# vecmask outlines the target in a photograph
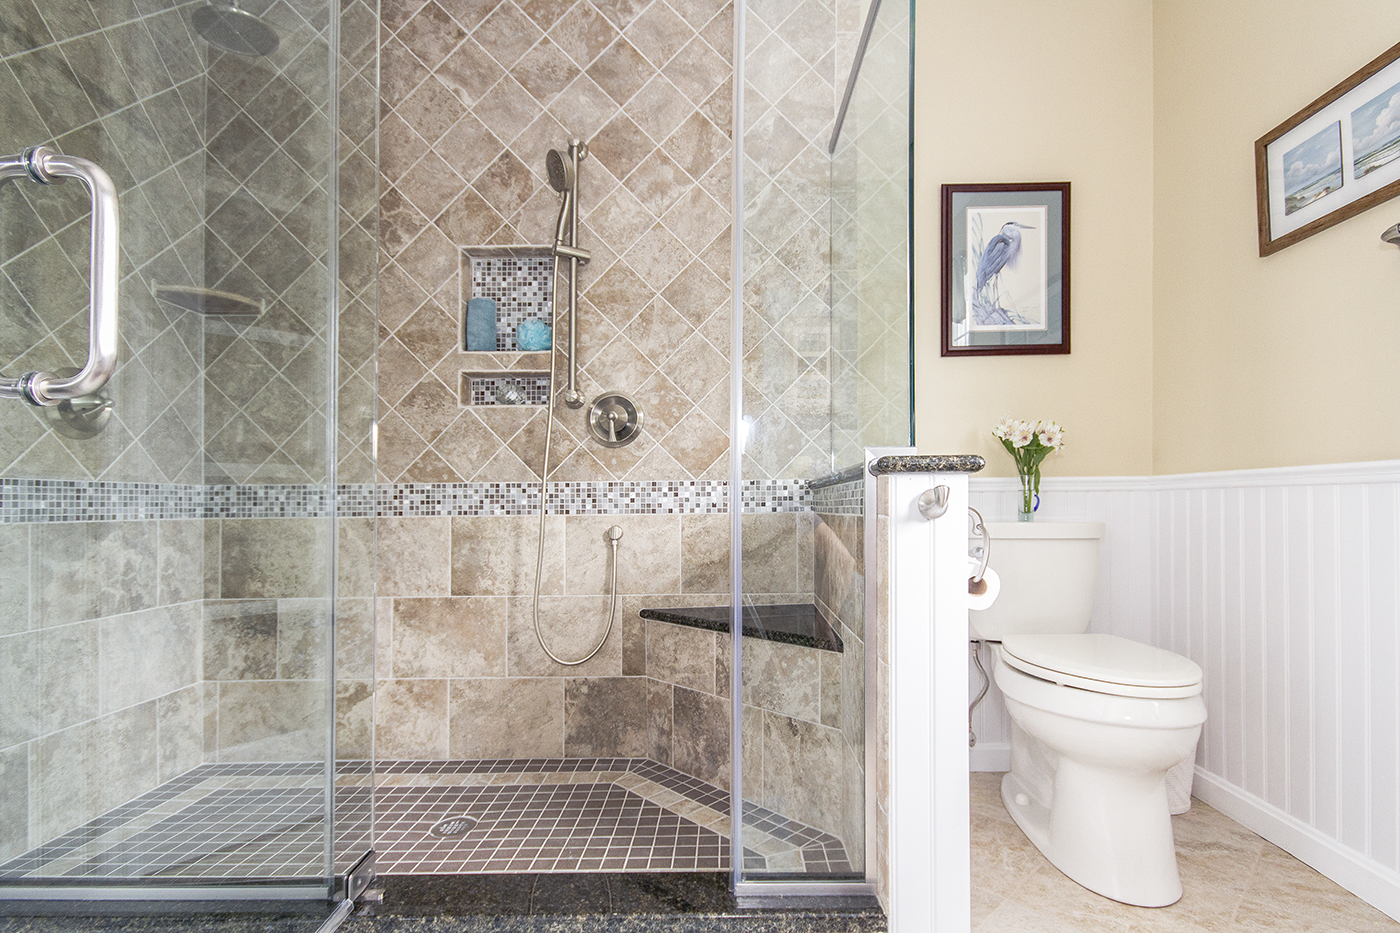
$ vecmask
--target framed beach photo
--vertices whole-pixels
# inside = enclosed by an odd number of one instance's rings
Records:
[[[1260,257],[1273,253],[1400,194],[1400,44],[1397,44],[1257,141],[1255,153],[1259,246]]]
[[[1070,183],[1037,183],[942,185],[942,302],[941,325],[942,356],[1042,354],[1069,354],[1069,209]]]

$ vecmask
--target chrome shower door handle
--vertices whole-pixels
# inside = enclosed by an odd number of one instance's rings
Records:
[[[64,155],[46,147],[33,147],[18,155],[0,157],[0,181],[23,178],[45,185],[61,183],[67,178],[78,178],[90,193],[91,211],[89,342],[86,364],[75,374],[65,378],[49,372],[32,372],[16,377],[0,375],[0,398],[22,398],[34,405],[48,407],[57,405],[62,401],[91,395],[102,389],[116,368],[117,352],[119,254],[118,204],[116,190],[109,176],[97,165],[89,160]]]

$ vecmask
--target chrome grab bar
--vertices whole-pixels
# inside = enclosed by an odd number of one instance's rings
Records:
[[[0,184],[12,178],[25,178],[44,185],[60,184],[67,178],[77,178],[85,185],[91,197],[90,323],[88,356],[85,365],[74,375],[65,378],[49,372],[31,372],[18,377],[0,375],[0,398],[22,398],[35,406],[52,407],[63,401],[92,395],[102,389],[116,369],[117,349],[119,256],[118,251],[118,207],[116,190],[109,176],[97,165],[89,160],[64,155],[50,148],[41,146],[27,149],[19,155],[0,157]]]

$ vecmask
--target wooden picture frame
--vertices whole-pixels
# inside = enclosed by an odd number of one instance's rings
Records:
[[[941,356],[1064,354],[1070,353],[1070,182],[942,185],[941,308]]]
[[[1396,44],[1255,142],[1259,255],[1264,258],[1400,194],[1400,44]]]

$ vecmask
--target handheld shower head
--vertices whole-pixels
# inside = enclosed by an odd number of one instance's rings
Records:
[[[547,153],[546,162],[546,167],[550,185],[555,191],[566,195],[574,189],[576,180],[574,167],[571,159],[554,148]]]

